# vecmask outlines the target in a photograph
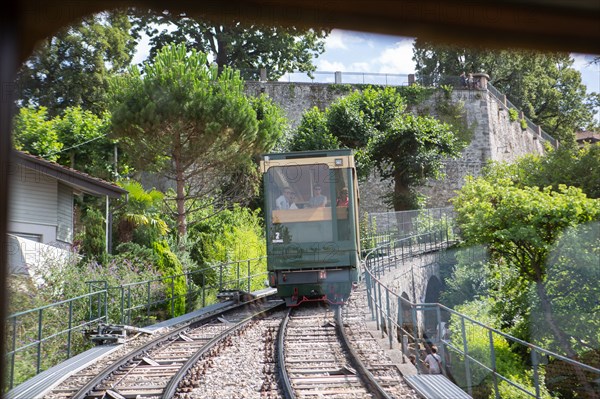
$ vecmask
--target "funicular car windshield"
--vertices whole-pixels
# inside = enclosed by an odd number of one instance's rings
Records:
[[[308,165],[295,165],[272,167],[267,171],[267,211],[270,215],[271,232],[269,237],[272,243],[302,243],[338,241],[347,235],[349,213],[348,209],[352,196],[348,194],[351,175],[349,169],[331,169],[325,164],[312,164]]]

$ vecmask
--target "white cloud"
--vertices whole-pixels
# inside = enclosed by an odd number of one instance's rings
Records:
[[[347,49],[344,38],[346,36],[346,32],[334,29],[330,33],[325,40],[325,47],[327,50],[338,49]]]
[[[328,72],[343,71],[348,71],[349,69],[341,62],[335,61],[337,62],[332,62],[322,59],[324,60],[319,60],[317,64],[317,70],[320,71]]]
[[[371,63],[367,62],[354,62],[353,64],[352,62],[350,69],[347,71],[358,72],[371,72],[373,71],[373,67]]]
[[[379,65],[379,73],[410,74],[415,72],[415,66],[412,57],[413,39],[407,39],[396,43],[394,47],[384,49],[376,61]]]

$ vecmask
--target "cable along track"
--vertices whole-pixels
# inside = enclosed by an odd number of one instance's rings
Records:
[[[174,396],[186,374],[200,358],[218,351],[218,345],[226,344],[235,333],[239,334],[255,320],[264,314],[283,307],[283,302],[274,302],[256,303],[252,306],[245,306],[203,319],[177,329],[152,341],[123,357],[107,367],[70,398],[79,399],[109,398],[118,399],[170,398]],[[182,385],[190,385],[189,380]]]
[[[282,322],[278,338],[278,364],[282,388],[287,399],[304,398],[321,398],[325,397],[342,399],[353,398],[390,398],[357,358],[345,339],[340,309],[306,307],[291,310]]]

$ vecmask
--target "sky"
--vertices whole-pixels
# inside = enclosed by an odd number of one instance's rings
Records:
[[[318,71],[362,72],[396,74],[407,74],[414,73],[415,67],[412,57],[412,48],[414,39],[405,37],[390,36],[368,33],[338,30],[334,29],[326,41],[325,52],[314,61]],[[589,65],[593,55],[571,54],[575,61],[573,67],[582,73],[582,81],[586,85],[588,92],[600,92],[600,65]]]

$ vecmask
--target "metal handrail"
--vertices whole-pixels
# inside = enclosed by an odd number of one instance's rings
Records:
[[[44,342],[64,336],[65,357],[67,359],[88,348],[84,345],[73,346],[73,332],[81,331],[98,323],[119,323],[123,324],[156,322],[151,316],[151,310],[165,306],[169,308],[169,312],[160,314],[168,319],[176,316],[175,309],[175,302],[197,295],[200,299],[202,307],[212,304],[208,298],[210,294],[214,295],[223,289],[233,289],[251,291],[252,286],[261,285],[266,278],[266,272],[251,273],[251,264],[263,261],[266,256],[256,258],[227,262],[182,274],[129,283],[110,287],[106,281],[89,281],[90,292],[83,295],[10,315],[7,319],[7,331],[12,331],[12,338],[9,333],[9,350],[5,355],[8,373],[6,387],[10,389],[55,364],[44,364]],[[53,309],[58,309],[62,306],[69,306],[68,317],[68,324],[63,322],[56,323],[60,328],[50,331],[43,315]],[[32,348],[36,351],[30,355],[36,363],[33,373],[16,375],[16,359],[19,353],[23,353]],[[210,271],[216,272],[219,280],[214,283],[202,285],[195,290],[190,290],[193,275]],[[22,343],[18,342],[17,327],[29,322],[27,331],[37,331],[37,335],[29,341]],[[180,295],[175,294],[174,281],[181,278],[186,279],[186,292]],[[86,320],[75,324],[72,319],[74,314],[87,314]],[[234,267],[235,278],[227,278],[225,271]],[[247,271],[241,272],[243,266]],[[109,297],[117,300],[109,301]],[[37,318],[37,320],[23,320]],[[168,290],[165,294],[165,285]]]
[[[463,364],[465,371],[467,389],[471,395],[471,364],[481,367],[492,375],[494,382],[494,394],[499,398],[498,378],[530,396],[539,398],[540,392],[539,371],[540,365],[539,358],[543,357],[554,358],[596,375],[600,379],[600,370],[522,340],[486,325],[470,317],[438,303],[417,303],[404,298],[391,290],[379,279],[386,271],[386,264],[382,261],[381,253],[388,253],[393,262],[387,264],[387,269],[391,270],[391,263],[396,267],[402,267],[406,259],[413,258],[424,252],[418,250],[408,255],[404,249],[399,257],[397,249],[419,241],[415,236],[405,238],[373,248],[365,258],[365,270],[364,274],[369,308],[373,319],[377,322],[377,328],[386,326],[391,349],[393,336],[392,331],[397,330],[404,332],[418,344],[425,341],[422,326],[418,325],[419,314],[424,318],[425,312],[435,312],[438,331],[442,331],[441,318],[442,313],[455,316],[460,324],[460,335],[457,346],[450,340],[440,338],[438,342],[442,353],[452,350],[464,359]],[[533,370],[535,393],[497,372],[494,353],[494,336],[500,337],[510,342],[524,346],[530,351]],[[489,336],[489,366],[473,356],[469,351],[466,333],[466,322],[483,329]],[[413,331],[406,331],[404,327],[403,312],[408,309],[412,316],[408,323],[412,325]],[[412,273],[415,265],[411,265],[409,269],[404,270],[404,274]],[[390,303],[397,303],[396,313],[392,311]],[[443,357],[444,364],[447,358]],[[405,352],[409,349],[404,347]],[[384,332],[382,328],[382,339]]]

